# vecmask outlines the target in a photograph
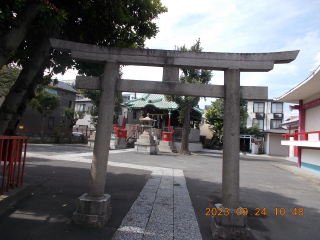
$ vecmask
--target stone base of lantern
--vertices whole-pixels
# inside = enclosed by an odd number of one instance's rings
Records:
[[[135,142],[134,153],[140,154],[155,155],[157,154],[157,143],[140,144],[136,143]]]
[[[157,153],[157,148],[158,144],[157,143],[153,138],[152,135],[151,137],[147,131],[144,131],[143,134],[141,134],[135,143],[134,149],[134,153],[152,155],[156,155]]]

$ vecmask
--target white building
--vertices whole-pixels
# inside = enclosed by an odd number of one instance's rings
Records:
[[[264,101],[248,101],[247,108],[248,115],[247,122],[247,128],[249,128],[255,125],[259,125],[258,126],[261,131],[277,128],[279,127],[283,120],[283,102],[278,102],[268,99],[270,100]]]
[[[87,98],[84,98],[78,95],[75,102],[75,111],[79,111],[84,112],[84,117],[83,119],[79,119],[74,127],[75,130],[78,131],[82,132],[86,131],[86,129],[90,130],[94,130],[95,128],[91,123],[91,117],[90,110],[94,107],[91,99]]]
[[[289,134],[286,136],[287,140],[282,141],[282,145],[291,146],[297,146],[298,163],[298,167],[300,167],[320,173],[320,66],[308,78],[296,86],[279,98],[279,101],[297,104],[299,104],[291,107],[299,110],[299,123],[298,132]]]

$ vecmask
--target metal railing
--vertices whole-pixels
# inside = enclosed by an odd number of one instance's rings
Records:
[[[9,192],[10,187],[12,190],[13,188],[23,184],[23,180],[25,164],[26,155],[27,143],[28,142],[27,137],[5,136],[0,136],[0,178],[2,178],[1,185],[1,195],[5,192],[3,191]]]

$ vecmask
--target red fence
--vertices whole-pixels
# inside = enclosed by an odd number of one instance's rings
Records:
[[[290,137],[294,137],[295,142],[296,141],[299,140],[298,137],[299,135],[302,136],[301,140],[308,140],[308,134],[316,134],[317,132],[319,141],[320,141],[320,131],[313,131],[311,132],[301,132],[295,133],[283,134],[281,135],[285,137],[285,140],[289,140]]]
[[[25,164],[26,153],[27,145],[27,137],[4,136],[0,136],[0,177],[2,177],[1,190],[1,196],[6,189],[7,193],[11,187],[12,190],[13,188],[23,184],[23,180]]]

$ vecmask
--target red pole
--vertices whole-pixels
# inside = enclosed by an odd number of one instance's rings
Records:
[[[305,109],[302,109],[303,104],[303,100],[299,100],[299,132],[305,132]],[[298,168],[301,168],[301,151],[302,151],[301,147],[298,147]],[[300,135],[299,138],[301,140],[305,140],[304,137],[304,135]]]
[[[123,119],[123,128],[125,128],[126,122],[125,124],[125,119],[126,119],[124,114]]]

